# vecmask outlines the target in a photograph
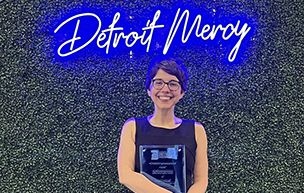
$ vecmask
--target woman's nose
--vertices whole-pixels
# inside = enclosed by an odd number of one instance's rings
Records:
[[[169,85],[168,83],[165,83],[164,88],[163,86],[162,91],[170,92]]]

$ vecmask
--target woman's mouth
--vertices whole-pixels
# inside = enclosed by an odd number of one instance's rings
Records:
[[[173,97],[165,96],[158,96],[159,99],[164,100],[169,100]]]

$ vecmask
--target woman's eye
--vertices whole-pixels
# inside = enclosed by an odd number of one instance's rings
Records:
[[[171,84],[169,85],[174,87],[179,85],[176,83],[169,83]]]

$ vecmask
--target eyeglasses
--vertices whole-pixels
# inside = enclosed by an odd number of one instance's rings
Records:
[[[171,90],[169,91],[175,91],[179,89],[180,88],[180,84],[179,82],[174,80],[170,80],[169,82],[165,82],[161,79],[155,79],[153,80],[152,81],[153,87],[158,90],[160,90],[165,86],[163,85],[167,84],[169,89]]]

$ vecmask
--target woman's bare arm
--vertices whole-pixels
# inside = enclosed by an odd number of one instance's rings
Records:
[[[196,155],[194,170],[194,183],[189,190],[188,193],[203,193],[206,191],[208,184],[208,168],[207,147],[207,139],[205,131],[202,125],[196,122],[195,127],[196,140],[197,144]]]
[[[135,137],[136,127],[134,119],[129,119],[124,125],[121,134],[119,150],[117,160],[117,164],[119,177],[119,181],[130,189],[134,192],[141,193],[169,193],[171,192],[163,188],[156,185],[149,180],[143,175],[139,173],[134,171],[135,163]]]

